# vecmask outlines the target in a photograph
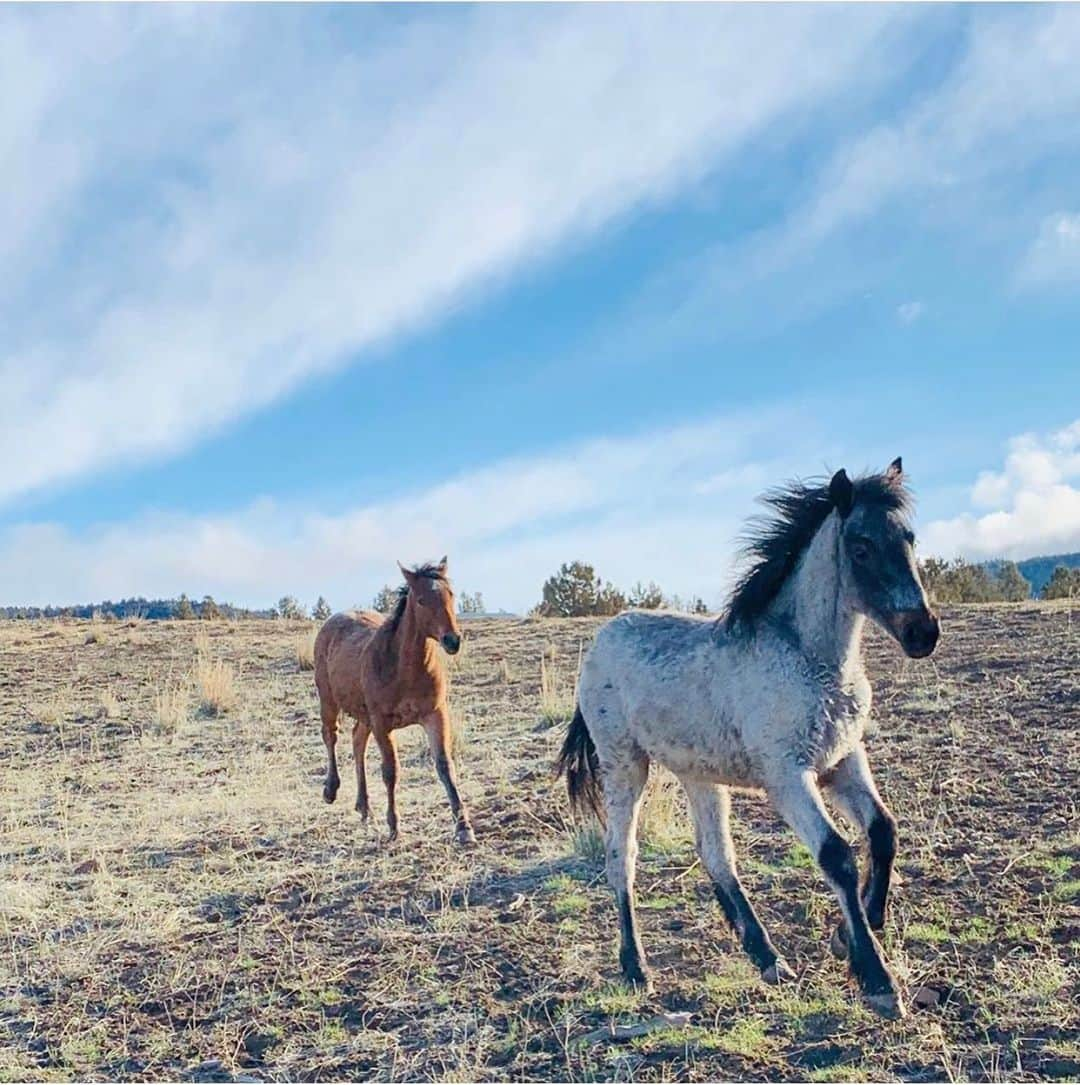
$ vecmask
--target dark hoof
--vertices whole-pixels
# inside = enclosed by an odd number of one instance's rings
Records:
[[[795,973],[783,958],[778,958],[773,964],[762,971],[761,978],[767,984],[776,986],[782,983],[794,981],[797,977]]]
[[[847,960],[848,956],[848,950],[845,929],[841,926],[835,929],[831,937],[829,945],[830,950],[835,957],[840,960]]]
[[[654,985],[651,975],[646,971],[637,969],[630,973],[624,972],[624,979],[628,986],[635,990],[650,996],[654,991]]]
[[[477,844],[475,834],[471,826],[466,825],[458,829],[455,837],[457,844],[463,847],[473,847]]]
[[[329,784],[325,784],[323,790],[323,795],[324,801],[328,804],[332,804],[336,799],[339,787],[338,783],[332,786]]]
[[[897,1020],[907,1016],[907,1011],[899,995],[893,991],[870,995],[865,995],[864,998],[867,1005],[875,1014],[887,1020]]]
[[[366,805],[361,805],[358,801],[355,805],[356,811],[365,822],[370,819],[370,808]]]
[[[653,984],[651,976],[638,957],[624,959],[620,961],[624,980],[630,987],[648,994],[653,993]]]

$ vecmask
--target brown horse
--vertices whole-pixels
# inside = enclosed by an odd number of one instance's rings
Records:
[[[397,837],[396,787],[398,778],[398,758],[393,731],[419,722],[425,728],[437,774],[446,791],[457,827],[456,840],[463,845],[476,842],[467,810],[459,797],[453,760],[445,668],[437,649],[437,642],[451,655],[459,651],[461,638],[445,556],[439,564],[407,569],[399,564],[406,581],[393,614],[388,617],[369,611],[336,614],[321,627],[315,642],[315,679],[320,700],[323,738],[327,751],[327,773],[323,794],[327,803],[334,803],[340,784],[335,751],[340,713],[354,717],[353,740],[357,777],[356,809],[365,820],[370,816],[364,755],[369,737],[373,735],[381,753],[383,779],[387,789],[387,818],[391,841]]]

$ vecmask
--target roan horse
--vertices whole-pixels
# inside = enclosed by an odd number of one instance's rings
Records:
[[[436,645],[455,655],[462,643],[445,556],[439,564],[407,569],[399,565],[405,578],[394,612],[389,617],[370,611],[340,613],[325,621],[315,641],[315,679],[320,701],[323,739],[327,750],[327,773],[323,793],[326,803],[335,802],[340,783],[335,755],[339,716],[343,711],[355,719],[352,738],[357,776],[356,809],[366,821],[370,815],[364,754],[370,737],[374,736],[382,757],[382,775],[387,791],[387,818],[391,841],[397,837],[396,787],[398,778],[398,760],[394,730],[419,722],[425,728],[437,774],[445,788],[456,824],[456,840],[463,845],[476,842],[468,812],[459,796],[453,759],[445,670]]]
[[[884,927],[897,824],[876,789],[862,740],[872,695],[862,662],[861,637],[868,616],[898,641],[908,656],[919,659],[933,652],[940,630],[918,575],[909,520],[910,501],[898,457],[884,473],[851,480],[842,469],[825,485],[793,484],[765,495],[774,517],[757,522],[748,539],[749,567],[732,594],[726,613],[716,620],[631,610],[602,627],[581,668],[578,703],[556,767],[566,773],[571,800],[606,815],[606,870],[617,900],[621,930],[620,964],[627,981],[648,986],[644,955],[636,928],[633,887],[637,851],[636,826],[651,760],[664,765],[680,779],[692,810],[697,848],[724,913],[766,982],[777,983],[794,975],[774,946],[740,887],[729,828],[729,787],[762,789],[814,856],[840,902],[844,921],[832,942],[835,953],[845,956],[869,1006],[884,1017],[903,1016],[904,1007],[873,932]],[[838,832],[821,798],[823,787],[869,840],[870,868],[860,896],[855,852]]]

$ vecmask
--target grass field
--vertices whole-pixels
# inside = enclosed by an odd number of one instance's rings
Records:
[[[353,811],[349,743],[341,741],[342,794],[333,808],[321,802],[323,755],[307,649],[314,627],[299,623],[7,623],[0,634],[0,1079],[153,1078],[256,1081],[288,1078],[674,1080],[753,1078],[808,1080],[1031,1080],[1080,1077],[1080,819],[1080,614],[1045,605],[946,609],[942,647],[930,661],[912,664],[876,634],[868,646],[879,727],[869,743],[880,786],[901,823],[901,855],[886,952],[916,1008],[904,1022],[885,1024],[864,1011],[826,944],[839,910],[805,853],[759,798],[736,798],[736,833],[748,893],[800,979],[777,990],[762,987],[730,938],[694,855],[680,793],[661,777],[652,782],[638,882],[644,942],[657,974],[657,994],[646,1000],[617,984],[616,923],[593,832],[574,828],[549,767],[571,708],[577,663],[596,621],[471,622],[451,680],[463,794],[473,808],[479,847],[461,852],[419,728],[402,733],[401,841],[386,845],[382,784],[372,760],[373,825],[364,826]],[[605,1036],[605,1028],[682,1012],[690,1016],[624,1041]]]

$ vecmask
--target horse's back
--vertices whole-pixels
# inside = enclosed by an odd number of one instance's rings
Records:
[[[715,619],[663,612],[631,611],[622,614],[601,628],[583,665],[579,691],[582,712],[603,761],[617,761],[642,752],[675,772],[734,781],[750,774],[737,723],[715,691],[740,664],[729,650],[731,637]]]
[[[691,693],[704,677],[706,656],[715,657],[718,632],[715,620],[667,612],[634,610],[622,613],[600,629],[584,663],[581,683],[584,701],[601,699],[610,701],[610,694],[601,698],[599,692],[617,690],[620,701],[628,710],[641,701],[672,698],[679,701]]]
[[[354,611],[336,613],[324,623],[316,636],[315,649],[315,681],[321,697],[332,696],[335,701],[346,708],[351,687],[359,687],[360,679],[360,656],[384,621],[384,616],[374,611]]]

